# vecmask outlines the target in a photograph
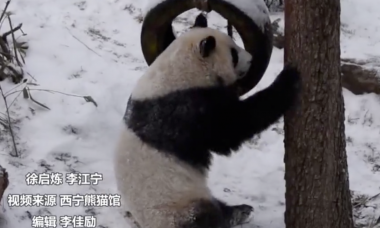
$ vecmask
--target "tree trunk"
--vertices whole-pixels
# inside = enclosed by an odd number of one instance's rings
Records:
[[[350,195],[345,144],[344,111],[344,102],[342,94],[342,85],[340,65],[340,0],[285,0],[285,61],[298,67],[302,76],[302,90],[300,98],[296,106],[285,115],[285,158],[286,202],[285,223],[287,228],[353,228],[351,197]]]

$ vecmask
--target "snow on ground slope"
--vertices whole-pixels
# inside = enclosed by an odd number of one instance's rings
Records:
[[[31,90],[33,98],[49,107],[47,110],[19,96],[10,109],[12,117],[18,121],[15,131],[21,158],[10,157],[9,153],[12,143],[4,130],[1,134],[0,145],[2,158],[1,165],[9,171],[10,185],[5,193],[5,197],[12,194],[117,194],[111,158],[113,146],[129,94],[135,82],[146,68],[140,47],[139,37],[141,25],[138,21],[143,3],[130,0],[114,0],[96,1],[74,0],[57,1],[41,0],[12,0],[10,8],[15,14],[13,18],[14,24],[22,23],[30,46],[24,70],[30,74],[27,78],[41,86],[30,88],[54,90],[70,94],[91,96],[97,103],[97,107],[81,98],[43,91]],[[210,186],[216,196],[232,204],[246,203],[255,206],[254,221],[242,227],[283,227],[284,195],[283,133],[281,120],[230,158],[216,157],[209,179]],[[347,145],[351,189],[358,195],[374,196],[380,192],[380,114],[379,97],[372,94],[356,96],[344,89],[346,108],[346,123]],[[342,0],[342,57],[368,61],[368,67],[376,68],[380,52],[380,6],[376,0]],[[98,228],[116,228],[127,227],[119,207],[77,207],[11,206],[3,199],[0,226],[6,228],[30,228],[33,216],[55,215],[59,216],[96,215]],[[76,185],[70,186],[66,183],[55,186],[26,186],[25,178],[28,172],[51,172],[62,173],[78,172],[83,173],[101,173],[104,179],[96,185]],[[263,79],[253,91],[260,90],[271,83],[283,65],[283,50],[274,49],[270,65]],[[363,221],[374,216],[380,217],[379,199],[373,198],[359,215],[364,216]],[[179,32],[192,23],[197,12],[193,10],[185,13],[178,19],[175,28]],[[226,22],[213,12],[208,23],[214,27],[224,29]],[[5,92],[18,90],[24,86],[11,90],[15,86],[6,80],[0,83]],[[12,102],[19,93],[15,93],[7,99]],[[1,113],[5,110],[4,102],[0,101]],[[283,17],[277,13],[271,19]]]

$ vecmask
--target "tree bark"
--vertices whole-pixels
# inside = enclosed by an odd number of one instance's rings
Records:
[[[284,120],[285,140],[285,161],[286,199],[285,223],[287,228],[353,228],[352,209],[348,175],[345,138],[344,115],[344,102],[342,94],[342,83],[340,65],[340,0],[286,0],[285,5],[285,61],[298,67],[302,76],[302,89],[300,98],[294,108],[285,114]]]

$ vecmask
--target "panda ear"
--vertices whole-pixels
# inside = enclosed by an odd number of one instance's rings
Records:
[[[216,41],[215,37],[211,36],[208,36],[208,37],[200,41],[199,46],[199,48],[201,56],[205,58],[209,56],[211,52],[215,49],[216,45]]]
[[[203,13],[201,13],[196,17],[195,22],[193,26],[193,28],[195,27],[204,28],[208,27],[208,24],[207,19]]]

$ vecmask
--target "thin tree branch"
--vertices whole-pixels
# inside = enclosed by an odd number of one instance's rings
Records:
[[[12,127],[12,123],[8,106],[7,100],[5,95],[1,86],[0,87],[0,91],[4,101],[6,108],[7,117],[9,130],[10,132],[13,144],[15,154],[11,153],[9,154],[14,157],[18,157],[18,152],[15,139],[14,133]]]

